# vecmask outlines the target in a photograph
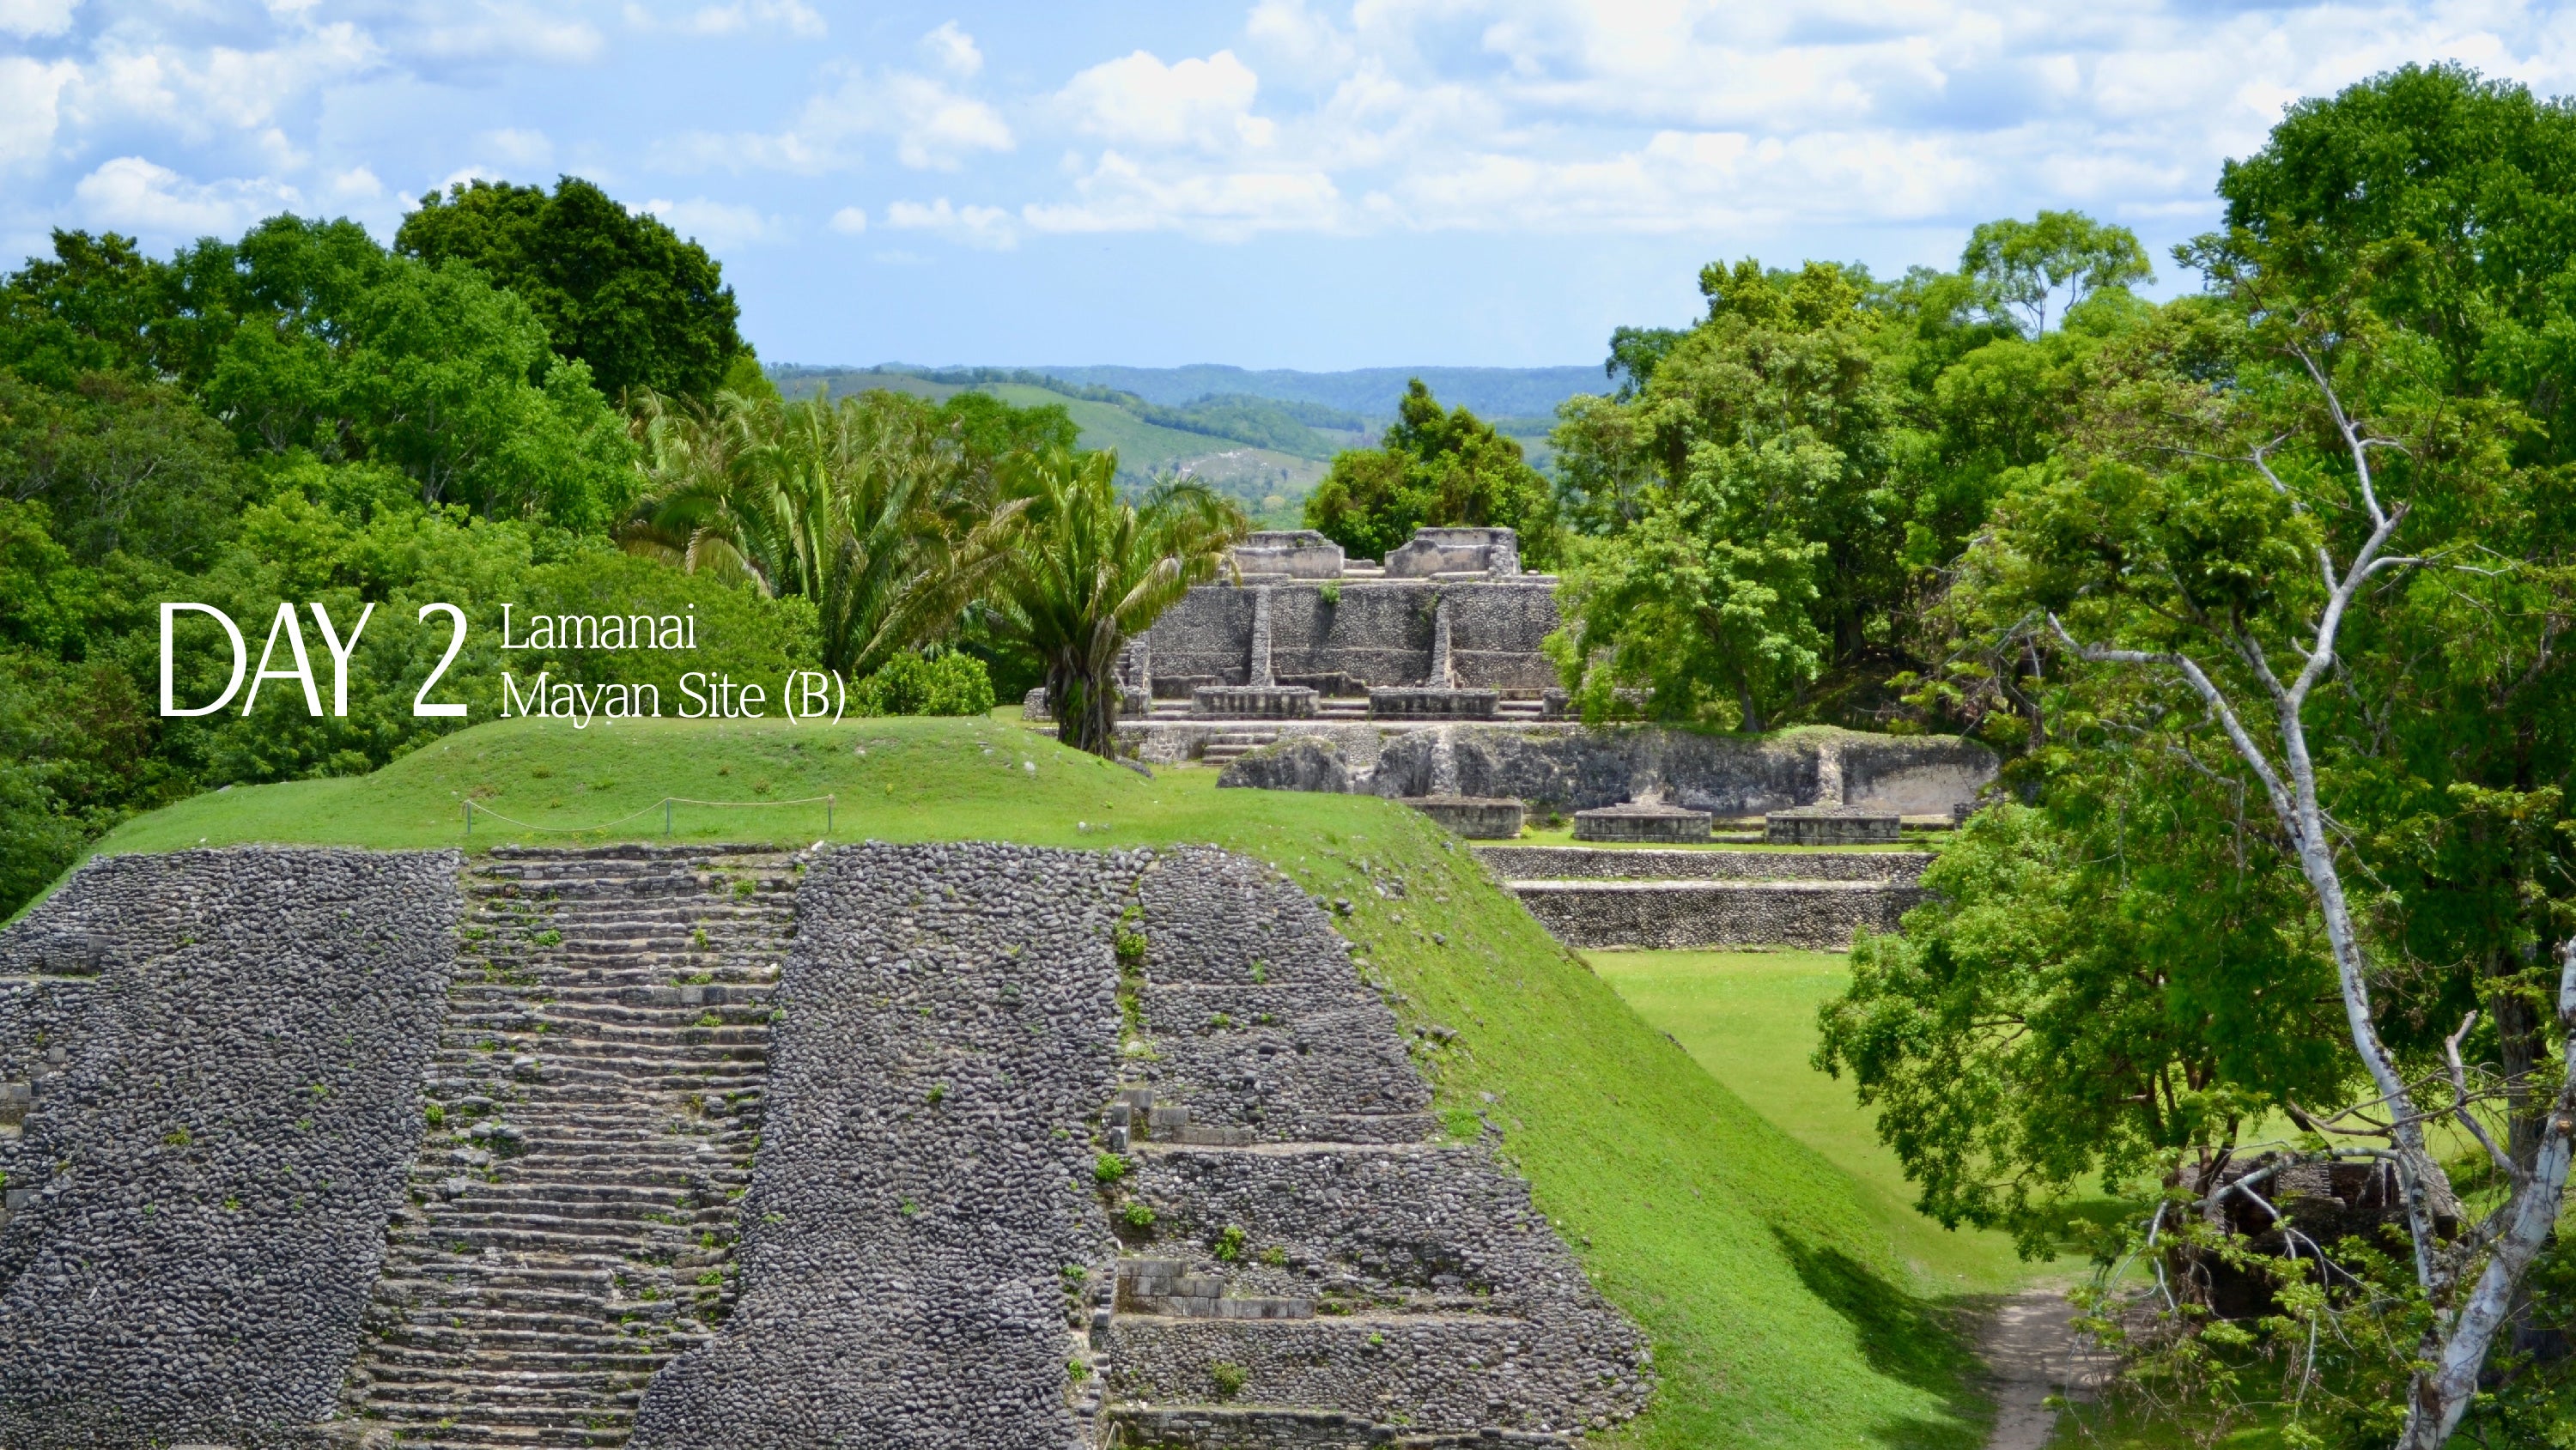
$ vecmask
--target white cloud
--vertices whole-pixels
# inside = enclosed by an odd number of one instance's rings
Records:
[[[63,89],[75,79],[78,69],[68,62],[42,63],[22,56],[0,56],[0,167],[13,167],[41,160],[49,153],[59,124],[58,99]]]
[[[733,0],[729,4],[704,6],[682,15],[665,18],[634,2],[624,6],[623,17],[630,28],[647,32],[663,32],[702,37],[730,36],[761,30],[779,30],[800,37],[819,38],[828,32],[824,17],[800,0]]]
[[[638,210],[656,216],[682,235],[718,252],[774,239],[784,230],[783,225],[748,206],[718,202],[702,198],[674,201],[657,198],[646,202]]]
[[[58,35],[69,29],[80,0],[0,0],[0,31],[24,38],[46,37]]]
[[[954,20],[949,20],[923,36],[919,45],[938,67],[961,79],[972,77],[981,70],[984,57],[972,37],[961,29]]]
[[[1258,0],[1246,21],[1246,33],[1256,45],[1303,73],[1328,74],[1347,68],[1356,56],[1355,47],[1350,37],[1329,20],[1311,13],[1303,0]]]
[[[108,161],[83,178],[74,188],[76,209],[88,225],[164,239],[189,239],[205,235],[234,236],[262,217],[303,207],[304,199],[295,188],[266,178],[237,179],[198,184],[141,157],[127,156]]]
[[[867,212],[858,206],[843,206],[830,217],[829,224],[833,231],[847,235],[863,234],[868,228]]]
[[[878,136],[893,137],[896,160],[909,169],[954,171],[979,153],[1010,152],[1017,141],[998,109],[933,77],[914,72],[845,72],[831,89],[809,98],[790,127],[775,134],[691,134],[661,148],[663,163],[678,168],[769,169],[814,174],[859,164],[863,139]]]
[[[555,148],[550,138],[543,131],[529,128],[501,128],[482,133],[474,139],[477,147],[508,167],[529,171],[542,171],[552,164]]]
[[[1276,128],[1272,122],[1252,114],[1259,79],[1231,51],[1221,50],[1204,59],[1186,59],[1168,66],[1150,52],[1141,50],[1076,74],[1059,97],[1073,112],[1079,129],[1113,144],[1165,148],[1195,146],[1213,151],[1268,144]]]
[[[595,26],[553,5],[512,3],[508,0],[414,0],[392,13],[394,23],[384,27],[389,46],[408,60],[479,66],[540,63],[581,64],[599,57],[605,40]]]
[[[2258,146],[2288,100],[2329,92],[2405,61],[2456,58],[2557,94],[2576,89],[2576,23],[2541,0],[2176,8],[2159,0],[2107,0],[2080,12],[1989,0],[1813,0],[1756,9],[1702,0],[1604,6],[1587,0],[1256,0],[1243,39],[1261,75],[1228,50],[1168,65],[1144,49],[1077,72],[1052,100],[1063,128],[1095,145],[1062,168],[1071,196],[1039,197],[1022,210],[1033,230],[1172,229],[1220,237],[1270,230],[1448,229],[1735,233],[1800,225],[1944,227],[2047,205],[2083,205],[2115,217],[2207,216],[2219,162]]]
[[[1106,232],[1175,229],[1218,239],[1236,239],[1262,231],[1342,229],[1349,219],[1333,178],[1320,171],[1233,171],[1161,176],[1114,150],[1104,154],[1096,168],[1077,181],[1078,203],[1033,203],[1022,210],[1025,222],[1039,232]]]
[[[947,197],[940,197],[928,205],[898,200],[887,208],[887,224],[896,229],[927,231],[970,246],[999,250],[1016,246],[1017,230],[1010,213],[998,207],[970,205],[956,208]]]

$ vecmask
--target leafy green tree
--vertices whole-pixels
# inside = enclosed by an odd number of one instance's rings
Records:
[[[225,431],[171,387],[112,372],[81,373],[70,388],[58,390],[23,381],[0,369],[0,498],[45,503],[51,531],[78,557],[91,563],[120,550],[190,568],[203,567],[233,528],[250,488]]]
[[[401,266],[359,296],[352,330],[357,339],[343,370],[340,395],[367,450],[411,474],[431,507],[448,498],[490,514],[530,514],[576,530],[601,528],[623,510],[632,488],[625,428],[599,396],[584,364],[551,354],[545,331],[523,299],[492,287],[472,268],[450,263],[434,270],[416,265]]]
[[[1186,482],[1163,485],[1134,505],[1117,496],[1115,454],[1053,452],[1016,461],[1005,474],[1005,499],[1015,510],[1001,570],[987,598],[993,633],[1041,660],[1061,742],[1106,758],[1115,752],[1115,723],[1121,703],[1114,671],[1124,646],[1195,585],[1214,578],[1229,546],[1246,528],[1239,510],[1203,486]]]
[[[1621,690],[1650,689],[1654,716],[1765,728],[1835,661],[1884,644],[1884,601],[1902,591],[1902,501],[1891,489],[1893,398],[1878,365],[1877,320],[1866,310],[1866,281],[1830,264],[1811,264],[1797,274],[1768,274],[1750,261],[1703,271],[1712,316],[1669,350],[1635,400],[1568,410],[1569,478],[1580,483],[1628,479],[1629,502],[1614,508],[1612,487],[1578,516],[1614,519],[1618,507],[1636,510],[1637,522],[1582,553],[1565,586],[1569,629],[1554,647],[1568,682],[1595,715],[1610,708]],[[1652,480],[1638,489],[1634,469]]]
[[[1854,945],[1852,986],[1822,1010],[1818,1067],[1851,1075],[1920,1196],[1916,1207],[1952,1228],[1964,1223],[2012,1232],[2026,1254],[2045,1257],[2068,1244],[2075,1200],[2101,1187],[2136,1196],[2185,1159],[2200,1161],[2240,1145],[2287,1101],[2336,1101],[2352,1077],[2333,1000],[2333,969],[2315,934],[2283,926],[2304,920],[2303,884],[2277,851],[2249,847],[2237,824],[2232,794],[2147,742],[2070,762],[2050,783],[2050,809],[1999,804],[1972,818],[1924,876],[1929,900],[1906,917],[1901,936],[1865,936]]]
[[[1962,258],[1962,273],[1986,285],[1997,308],[2015,311],[2028,319],[2028,332],[2033,336],[2046,332],[2052,299],[2063,289],[2066,295],[2061,314],[2095,293],[2149,280],[2154,273],[2143,248],[2130,229],[2097,221],[2079,212],[2042,210],[2033,220],[2004,219],[1981,224],[1973,231]]]
[[[170,311],[172,284],[168,267],[142,255],[134,239],[110,232],[99,235],[56,229],[52,233],[53,257],[32,259],[0,288],[0,364],[41,385],[68,390],[85,374],[112,370],[142,375],[155,367],[155,327]]]
[[[1381,559],[1425,526],[1510,527],[1520,532],[1523,558],[1540,567],[1550,567],[1559,552],[1554,501],[1547,480],[1526,463],[1520,446],[1463,408],[1442,409],[1419,378],[1412,381],[1379,448],[1346,450],[1336,456],[1326,477],[1307,498],[1305,521],[1356,555]]]
[[[638,388],[703,400],[711,397],[736,359],[750,351],[738,332],[738,306],[713,257],[650,214],[630,212],[589,181],[565,176],[550,195],[542,187],[476,180],[425,195],[397,233],[395,249],[435,266],[452,261],[468,264],[527,301],[559,354],[588,364],[597,386],[612,399]]]
[[[2219,183],[2228,233],[2191,252],[2194,262],[2227,266],[2225,253],[2260,246],[2268,275],[2308,296],[2352,295],[2426,343],[2449,388],[2468,396],[2493,391],[2515,398],[2543,427],[2520,434],[2516,446],[2538,461],[2564,462],[2576,452],[2576,339],[2566,321],[2576,277],[2576,109],[2457,65],[2407,65],[2330,96],[2293,105],[2260,152],[2226,165]]]

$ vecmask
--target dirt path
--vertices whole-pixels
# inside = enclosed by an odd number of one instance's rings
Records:
[[[2075,1340],[2068,1325],[2074,1312],[2061,1285],[2031,1288],[2001,1303],[1980,1333],[1979,1352],[1988,1367],[1999,1412],[1985,1450],[2044,1450],[2056,1428],[2060,1413],[2043,1402],[2055,1393],[2080,1402],[2090,1398],[2104,1368],[2100,1356]]]

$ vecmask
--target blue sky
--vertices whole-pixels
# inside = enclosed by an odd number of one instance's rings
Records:
[[[281,209],[355,216],[386,238],[421,192],[458,178],[587,176],[705,242],[726,264],[750,337],[770,361],[1168,365],[1209,360],[1258,367],[1594,363],[1613,325],[1686,320],[1700,263],[1718,257],[1859,259],[1882,271],[1951,262],[1975,221],[2070,206],[2134,226],[2155,251],[2210,224],[2218,163],[2256,147],[2283,105],[2409,60],[2456,59],[2557,95],[2576,89],[2576,9],[2496,0],[2443,4],[2022,3],[1952,0],[1737,4],[1560,0],[1259,0],[1255,4],[837,5],[820,0],[416,0],[412,2],[0,0],[0,246],[14,262],[57,225],[134,232],[158,251]]]

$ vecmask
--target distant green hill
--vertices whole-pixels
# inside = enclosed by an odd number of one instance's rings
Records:
[[[1104,386],[1130,392],[1156,404],[1177,405],[1214,395],[1238,394],[1289,402],[1311,403],[1381,421],[1391,418],[1409,380],[1419,376],[1446,405],[1464,405],[1484,417],[1552,415],[1558,404],[1575,394],[1604,391],[1609,384],[1600,365],[1527,368],[1445,367],[1388,367],[1329,372],[1250,370],[1222,365],[1204,364],[1162,369],[1095,365],[1046,366],[1032,370],[1072,383]]]
[[[941,399],[966,390],[984,391],[1019,406],[1062,405],[1080,429],[1081,447],[1117,450],[1122,476],[1134,489],[1170,475],[1196,478],[1238,501],[1265,526],[1294,527],[1301,521],[1303,501],[1337,451],[1374,445],[1411,376],[1422,376],[1444,402],[1472,407],[1522,443],[1533,463],[1545,469],[1551,458],[1547,438],[1557,401],[1599,381],[1596,369],[1382,369],[1348,373],[1255,372],[1213,365],[1174,369],[1082,368],[1039,370],[980,367],[932,369],[890,364],[869,368],[780,365],[769,373],[788,396],[849,396],[876,388]],[[1200,382],[1241,385],[1186,393]],[[1142,380],[1152,391],[1124,387],[1127,379]]]

